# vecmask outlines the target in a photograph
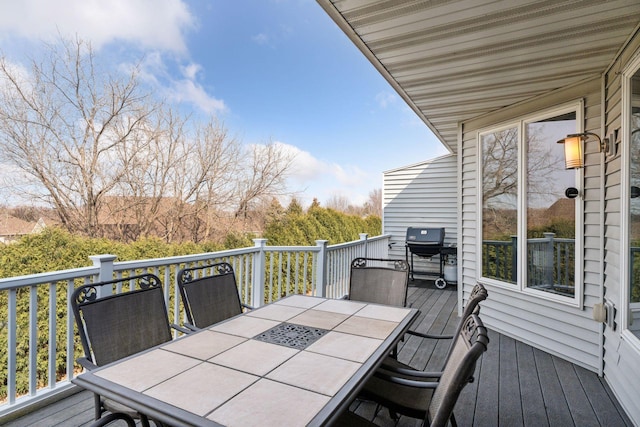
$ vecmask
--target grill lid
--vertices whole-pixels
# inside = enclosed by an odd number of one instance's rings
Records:
[[[444,241],[445,231],[445,227],[436,228],[414,227],[408,227],[406,234],[406,244],[410,246],[416,245],[433,245],[442,246]]]

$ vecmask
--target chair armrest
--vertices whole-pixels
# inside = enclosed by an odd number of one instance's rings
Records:
[[[192,329],[196,327],[194,327],[185,323],[184,327],[181,326],[176,324],[170,323],[170,327],[176,330],[185,334],[189,334],[197,330],[198,329]]]
[[[91,360],[86,357],[80,357],[76,359],[76,362],[81,366],[88,371],[98,368],[98,366],[91,361]]]
[[[418,388],[427,388],[434,389],[438,386],[439,382],[417,380],[394,376],[381,370],[379,370],[374,373],[374,376],[390,382],[406,386]]]
[[[453,335],[438,335],[421,333],[416,331],[410,330],[409,329],[406,333],[410,335],[418,336],[418,337],[430,339],[453,339]]]
[[[389,375],[393,374],[397,374],[402,375],[407,377],[411,377],[417,381],[421,381],[424,382],[426,378],[432,381],[438,381],[441,376],[442,376],[442,372],[427,372],[418,370],[402,368],[401,367],[391,366],[383,363],[380,368],[380,371],[385,373]]]

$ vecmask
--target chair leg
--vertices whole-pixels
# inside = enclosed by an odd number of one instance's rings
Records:
[[[142,427],[150,427],[149,420],[147,416],[143,414],[140,414],[140,419]]]
[[[94,420],[100,420],[103,411],[102,409],[102,405],[101,396],[97,394],[94,394]]]

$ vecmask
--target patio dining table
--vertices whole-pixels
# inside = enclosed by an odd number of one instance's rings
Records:
[[[173,426],[312,426],[329,425],[347,408],[362,386],[393,348],[420,313],[415,309],[299,295],[293,295],[146,351],[82,374],[72,380],[75,384],[135,409],[155,419]]]

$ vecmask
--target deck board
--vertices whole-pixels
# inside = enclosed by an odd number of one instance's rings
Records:
[[[511,426],[632,426],[604,380],[594,373],[518,341],[490,330],[489,349],[478,362],[474,381],[463,390],[454,411],[459,425],[480,427]],[[434,334],[452,334],[457,323],[457,295],[453,286],[439,291],[430,282],[415,280],[409,290],[407,303],[422,311],[413,328],[419,331]],[[91,423],[93,416],[93,394],[83,391],[10,422],[0,421],[6,427],[42,426],[85,427]],[[424,340],[408,336],[399,346],[399,360],[421,369],[440,370],[451,340]],[[370,402],[355,401],[351,409],[381,426],[411,427],[420,425],[420,421],[401,416],[396,425],[385,410],[376,411],[376,406]]]
[[[516,342],[516,351],[518,375],[520,386],[520,396],[524,426],[539,427],[549,426],[549,422],[545,408],[539,379],[535,365],[535,361],[533,353],[533,349],[529,346],[520,342]]]
[[[518,370],[516,351],[516,341],[506,336],[501,336],[499,342],[499,388],[498,392],[499,400],[499,425],[511,426],[524,424],[522,406],[522,402]],[[510,410],[514,408],[521,410]]]

